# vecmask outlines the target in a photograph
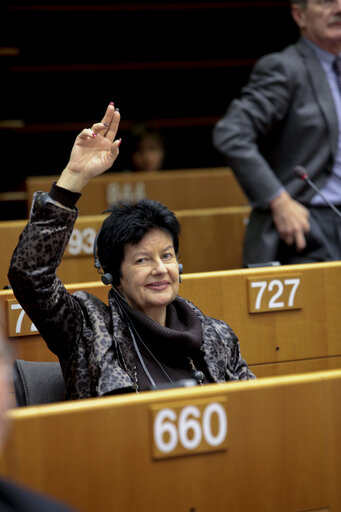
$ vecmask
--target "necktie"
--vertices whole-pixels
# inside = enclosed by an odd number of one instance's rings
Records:
[[[336,74],[337,80],[337,81],[341,92],[341,56],[338,56],[334,61],[333,66]]]

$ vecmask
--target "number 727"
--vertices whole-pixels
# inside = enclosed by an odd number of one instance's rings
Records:
[[[293,308],[295,304],[295,296],[300,284],[300,278],[288,278],[283,281],[279,279],[275,279],[268,281],[251,281],[251,288],[259,288],[254,305],[254,310],[259,310],[261,309],[264,292],[274,292],[271,296],[267,293],[268,299],[267,309]],[[289,293],[286,287],[291,286]]]

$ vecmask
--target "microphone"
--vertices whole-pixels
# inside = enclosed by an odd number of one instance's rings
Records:
[[[202,384],[204,380],[204,376],[203,372],[202,372],[198,370],[194,370],[192,374],[193,378],[197,383],[198,384]]]
[[[334,204],[329,201],[328,199],[316,185],[310,180],[306,171],[304,167],[299,165],[294,168],[294,171],[297,177],[304,181],[316,192],[333,211],[340,219],[341,217],[341,212],[336,208]]]

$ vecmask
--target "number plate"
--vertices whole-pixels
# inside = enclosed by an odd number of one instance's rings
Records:
[[[122,183],[112,182],[107,185],[106,194],[107,203],[109,207],[114,203],[120,200],[133,201],[137,201],[143,199],[147,197],[145,183],[141,182],[134,183],[128,182]]]
[[[220,451],[227,449],[227,436],[228,424],[226,408],[227,398],[220,398],[205,400],[196,400],[189,402],[152,406],[151,411],[152,439],[152,457],[156,459],[187,455]]]
[[[16,337],[21,336],[34,335],[39,334],[36,328],[32,322],[24,311],[19,303],[14,299],[8,299],[7,302],[8,334],[8,337]]]
[[[96,235],[96,230],[92,227],[89,226],[82,229],[74,228],[68,244],[66,250],[64,257],[79,256],[87,256],[93,254],[93,247]]]
[[[273,312],[283,310],[293,310],[303,308],[302,274],[289,274],[274,278],[273,276],[269,277],[247,278],[248,287],[249,313]]]

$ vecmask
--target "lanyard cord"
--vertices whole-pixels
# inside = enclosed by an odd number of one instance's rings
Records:
[[[130,320],[127,320],[128,326],[129,331],[132,339],[135,351],[137,355],[139,361],[153,389],[156,389],[156,384],[150,373],[147,368],[142,355],[138,346],[133,330],[134,329],[137,335],[138,335],[137,331],[136,330],[131,324]],[[139,335],[139,337],[141,341],[142,341],[140,337]]]
[[[121,294],[113,287],[112,287],[114,291],[115,301],[126,320],[130,335],[132,339],[135,351],[140,364],[150,383],[152,388],[156,390],[157,386],[147,367],[137,343],[135,333],[140,342],[149,353],[166,377],[169,381],[169,382],[173,384],[172,380],[160,362],[144,342],[135,327],[124,308],[120,303],[121,298]],[[124,300],[123,296],[121,300]]]

